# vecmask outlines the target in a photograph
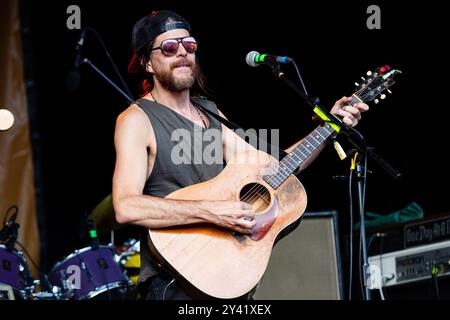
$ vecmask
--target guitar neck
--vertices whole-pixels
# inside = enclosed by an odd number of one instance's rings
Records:
[[[292,152],[291,152],[279,162],[278,169],[273,174],[265,175],[263,179],[273,188],[276,189],[280,185],[304,162],[311,157],[314,152],[319,148],[321,144],[325,142],[335,131],[330,125],[326,124],[319,126],[307,136],[296,146]]]
[[[273,173],[263,176],[263,178],[272,188],[276,189],[304,162],[311,157],[314,152],[318,149],[320,145],[328,139],[335,131],[328,123],[318,127],[297,145],[294,150],[279,162],[279,166],[273,170]],[[368,102],[373,101],[377,104],[379,102],[377,98],[383,99],[387,96],[381,93],[386,90],[390,93],[388,88],[394,84],[393,76],[402,73],[398,70],[392,69],[388,66],[384,66],[373,72],[367,72],[368,80],[362,77],[364,82],[361,85],[357,84],[358,90],[353,94],[349,105],[353,105],[358,102]]]

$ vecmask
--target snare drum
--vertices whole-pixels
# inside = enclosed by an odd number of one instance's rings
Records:
[[[11,288],[14,295],[14,299],[27,299],[27,295],[26,290],[29,285],[29,282],[32,281],[30,276],[30,272],[24,257],[21,252],[14,249],[10,249],[0,244],[0,281],[1,287],[5,289],[6,292],[6,288]]]
[[[134,299],[136,295],[136,291],[134,285],[124,274],[119,266],[115,261],[113,248],[108,246],[101,246],[97,249],[87,247],[76,251],[65,258],[54,266],[49,275],[49,280],[52,285],[61,287],[65,295],[72,299],[78,300],[91,299],[97,299],[101,300],[110,299]]]

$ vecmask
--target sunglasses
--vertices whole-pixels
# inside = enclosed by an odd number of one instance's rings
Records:
[[[197,49],[198,46],[196,41],[194,37],[190,36],[185,37],[169,39],[162,41],[159,47],[153,48],[150,50],[152,51],[160,49],[163,54],[167,56],[170,56],[175,55],[178,50],[180,42],[182,44],[185,49],[188,53],[194,53]]]

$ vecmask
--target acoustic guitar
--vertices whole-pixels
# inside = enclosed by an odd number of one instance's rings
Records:
[[[267,267],[273,246],[281,232],[302,217],[307,204],[307,197],[303,184],[292,174],[316,149],[340,128],[326,121],[311,133],[290,153],[280,161],[263,151],[246,151],[233,157],[219,175],[208,181],[183,188],[170,194],[165,198],[189,200],[239,200],[251,204],[256,216],[256,223],[250,235],[244,235],[212,224],[186,225],[161,229],[149,229],[149,244],[152,255],[163,265],[181,278],[182,282],[190,285],[211,297],[228,299],[240,297],[252,290],[260,281]],[[370,102],[385,98],[384,92],[394,83],[394,75],[401,72],[385,66],[369,73],[353,95],[350,105],[360,102]]]

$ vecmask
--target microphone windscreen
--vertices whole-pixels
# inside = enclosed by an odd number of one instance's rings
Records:
[[[245,59],[247,64],[252,67],[257,67],[258,65],[255,61],[255,57],[260,54],[256,51],[251,51],[246,55],[246,59]]]

